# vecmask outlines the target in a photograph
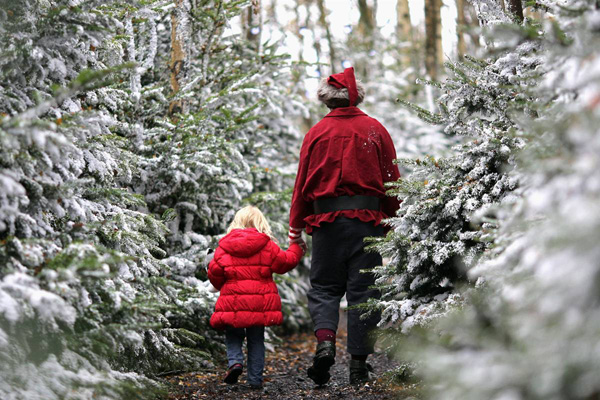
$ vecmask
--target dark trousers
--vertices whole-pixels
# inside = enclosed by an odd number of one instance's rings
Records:
[[[369,298],[379,298],[380,292],[369,287],[374,284],[375,278],[373,274],[361,272],[361,270],[381,265],[382,259],[378,253],[365,253],[363,238],[373,236],[383,236],[383,226],[374,226],[372,222],[363,222],[357,219],[337,218],[334,222],[322,224],[320,228],[314,230],[312,236],[312,256],[310,276],[311,288],[308,293],[308,304],[315,331],[319,329],[330,329],[337,332],[339,317],[339,307],[341,298],[346,294],[348,305],[351,306],[366,302]],[[348,312],[348,352],[353,355],[365,355],[373,353],[373,344],[367,334],[375,328],[380,318],[379,314],[374,314],[365,319],[359,318],[363,311],[351,308]]]

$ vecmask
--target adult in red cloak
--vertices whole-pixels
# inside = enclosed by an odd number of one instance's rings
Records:
[[[290,213],[290,241],[299,239],[303,230],[313,236],[313,244],[310,276],[311,288],[308,293],[309,308],[318,342],[313,364],[308,370],[308,376],[320,386],[330,379],[329,369],[335,360],[335,338],[338,325],[340,300],[345,293],[349,306],[366,302],[370,298],[378,298],[379,292],[373,288],[374,276],[361,270],[381,265],[381,256],[364,251],[364,237],[383,236],[382,219],[394,216],[399,204],[397,199],[385,196],[385,183],[399,179],[400,175],[397,167],[393,162],[397,155],[389,134],[381,124],[356,107],[363,100],[365,91],[361,83],[356,81],[353,68],[348,68],[342,73],[334,74],[322,80],[318,90],[318,98],[332,110],[306,134],[302,146]],[[373,344],[367,336],[380,320],[378,314],[366,319],[360,319],[361,310],[349,309],[348,314],[348,351],[351,355],[350,383],[362,383],[369,379],[366,357],[373,352]]]

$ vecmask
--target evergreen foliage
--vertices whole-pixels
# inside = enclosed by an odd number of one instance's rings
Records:
[[[165,394],[155,376],[170,372],[206,368],[222,349],[220,334],[207,325],[216,295],[206,280],[206,264],[236,210],[246,202],[264,210],[284,248],[287,241],[287,217],[301,135],[293,124],[315,107],[302,101],[304,64],[298,67],[278,53],[278,44],[251,44],[230,33],[228,23],[250,5],[246,0],[168,1],[2,0],[0,7],[0,398],[13,399],[157,398]],[[372,247],[390,261],[375,270],[384,297],[366,306],[383,312],[382,327],[408,364],[396,372],[406,377],[414,365],[432,399],[592,399],[600,397],[598,339],[600,333],[598,243],[600,236],[599,182],[600,71],[600,14],[598,0],[539,0],[527,3],[552,15],[541,23],[527,17],[522,23],[505,14],[498,0],[474,0],[488,52],[485,58],[446,63],[448,78],[442,82],[425,82],[425,92],[409,83],[418,72],[389,62],[400,54],[398,43],[382,43],[376,29],[366,38],[352,37],[347,45],[335,43],[337,55],[355,61],[369,90],[364,107],[388,128],[398,148],[405,177],[390,186],[390,194],[404,200],[386,238],[374,240]],[[277,277],[288,330],[299,329],[309,320],[302,299],[306,290],[306,260],[292,274]],[[437,111],[414,104],[428,102],[438,92]],[[399,95],[402,109],[390,101]]]
[[[261,55],[235,36],[225,36],[228,20],[248,4],[242,1],[210,1],[192,5],[184,1],[181,27],[187,53],[179,90],[174,94],[169,84],[172,2],[157,0],[133,2],[61,1],[5,1],[0,10],[0,113],[0,351],[1,365],[0,392],[3,398],[149,398],[162,389],[144,376],[171,371],[199,369],[210,365],[210,353],[219,347],[208,321],[216,297],[205,280],[206,256],[243,200],[254,192],[280,191],[289,185],[289,170],[281,171],[274,165],[293,164],[300,136],[289,120],[303,110],[285,86],[291,65],[270,46]],[[293,279],[282,295],[291,299],[302,292],[304,285]],[[169,118],[169,105],[179,100],[186,112]],[[307,314],[298,309],[290,325],[302,325]],[[284,209],[286,199],[277,197],[272,208]],[[280,178],[264,180],[267,173]]]
[[[573,1],[561,4],[543,3],[556,17],[556,21],[547,23],[540,41],[544,49],[541,62],[545,74],[533,89],[538,111],[536,118],[522,118],[517,128],[527,139],[528,144],[518,157],[517,170],[523,183],[522,196],[505,219],[496,241],[497,247],[491,256],[472,271],[472,276],[483,282],[480,288],[469,293],[467,306],[439,323],[436,330],[443,332],[442,341],[434,334],[417,357],[423,360],[422,372],[431,388],[430,398],[443,399],[471,399],[492,398],[515,399],[596,399],[600,392],[597,346],[600,318],[598,312],[599,290],[598,239],[600,235],[598,201],[599,124],[598,99],[600,84],[598,73],[600,29],[600,16],[596,1]]]
[[[598,48],[600,16],[597,1],[536,2],[554,16],[541,26],[531,19],[518,26],[484,5],[494,2],[483,1],[481,7],[490,25],[485,33],[490,52],[489,59],[452,68],[468,86],[451,82],[441,115],[426,115],[443,123],[446,129],[463,129],[471,138],[451,159],[420,161],[415,173],[395,186],[394,191],[406,200],[397,218],[392,219],[394,232],[376,246],[392,259],[390,267],[377,270],[387,297],[381,303],[390,326],[407,331],[412,328],[411,335],[396,342],[404,359],[415,362],[428,399],[592,399],[600,395],[597,341],[600,323],[598,280],[598,144]],[[438,188],[445,178],[458,176],[475,177],[472,181],[451,179]],[[471,86],[487,86],[484,92],[473,92]],[[452,105],[468,104],[466,113]],[[451,265],[434,262],[456,258]],[[470,282],[456,288],[462,277]],[[456,213],[448,213],[448,207],[455,207]],[[443,193],[452,194],[438,202]],[[448,214],[460,217],[448,221]],[[468,118],[474,110],[477,119]]]
[[[466,281],[465,272],[476,264],[481,254],[488,248],[497,227],[494,208],[518,187],[518,179],[509,173],[514,163],[514,153],[525,144],[523,138],[515,134],[515,115],[535,112],[531,107],[531,99],[522,92],[534,82],[538,59],[526,56],[537,51],[536,44],[523,43],[510,57],[498,57],[492,60],[480,60],[468,56],[463,62],[445,63],[450,75],[444,82],[425,82],[436,86],[442,94],[439,99],[439,113],[434,113],[401,99],[397,100],[412,109],[425,121],[442,126],[446,134],[463,138],[463,143],[455,146],[451,155],[439,158],[429,157],[399,160],[411,171],[410,175],[394,184],[390,193],[403,200],[398,215],[388,221],[394,231],[384,239],[377,240],[375,246],[391,262],[375,270],[383,294],[382,301],[373,301],[372,305],[383,310],[382,324],[401,322],[403,332],[409,329],[416,323],[421,325],[459,299],[451,294],[460,283]]]

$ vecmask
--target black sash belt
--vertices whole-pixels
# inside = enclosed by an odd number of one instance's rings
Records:
[[[356,210],[361,209],[376,210],[380,210],[380,198],[372,196],[357,195],[355,196],[341,196],[333,198],[324,198],[318,199],[313,202],[313,206],[314,214],[319,214],[344,210]]]

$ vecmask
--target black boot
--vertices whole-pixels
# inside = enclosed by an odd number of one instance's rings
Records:
[[[350,360],[350,384],[355,385],[359,384],[363,384],[369,382],[370,380],[369,372],[374,371],[371,365],[362,360]]]
[[[228,384],[233,384],[237,383],[239,377],[242,373],[243,369],[243,365],[238,363],[229,368],[229,369],[224,379],[224,382]]]
[[[307,369],[308,377],[318,385],[323,385],[329,381],[330,377],[329,369],[335,362],[336,349],[334,341],[323,341],[317,345],[316,353],[313,359],[313,365]]]

